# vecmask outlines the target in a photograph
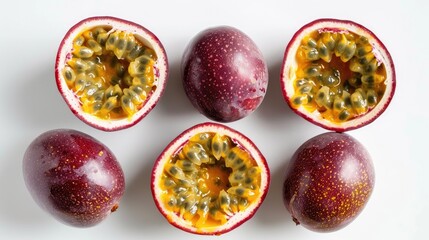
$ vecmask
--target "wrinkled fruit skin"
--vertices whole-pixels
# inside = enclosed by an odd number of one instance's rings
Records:
[[[307,141],[296,151],[291,160],[285,179],[283,189],[284,205],[291,214],[295,222],[311,230],[321,232],[331,232],[343,228],[355,219],[364,208],[373,190],[375,176],[371,158],[363,146],[352,137],[343,133],[329,132],[317,136]]]
[[[42,134],[33,141],[26,150],[23,160],[23,172],[25,183],[33,198],[40,207],[48,212],[57,219],[66,224],[77,227],[88,227],[98,224],[117,208],[125,188],[125,184],[123,172],[115,157],[107,147],[93,138],[83,133],[73,130],[60,129],[48,131]]]
[[[230,122],[238,120],[250,114],[261,104],[266,92],[268,81],[268,72],[266,64],[260,51],[252,40],[242,32],[237,29],[225,26],[208,29],[199,33],[191,42],[187,47],[183,55],[181,69],[184,89],[188,97],[194,106],[204,115],[213,120],[221,122]]]

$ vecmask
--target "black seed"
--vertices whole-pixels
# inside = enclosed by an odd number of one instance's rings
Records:
[[[168,201],[168,205],[171,207],[173,207],[174,206],[176,201],[172,199]]]
[[[135,85],[131,87],[131,90],[135,92],[135,93],[139,95],[143,92],[143,88],[142,87],[138,85]]]
[[[236,190],[236,194],[240,196],[244,194],[244,189],[242,188],[237,188]]]
[[[245,171],[247,167],[245,166],[247,165],[242,165],[241,167],[236,170],[241,171]]]
[[[312,38],[308,39],[307,45],[314,48],[315,47],[317,46],[317,42],[313,39]]]
[[[224,196],[222,196],[220,200],[220,201],[222,205],[229,204],[229,198],[228,198]]]
[[[125,96],[124,97],[123,95],[122,100],[123,105],[129,105],[130,101],[131,101],[130,98],[129,98]]]
[[[111,85],[116,85],[121,83],[121,78],[120,78],[117,76],[112,76],[110,82]]]
[[[322,56],[327,56],[328,54],[328,50],[326,46],[324,45],[320,47],[319,48],[319,54]]]
[[[186,188],[179,186],[178,186],[174,188],[174,192],[177,194],[180,193],[185,192],[188,190]],[[182,202],[184,200],[183,198]]]
[[[253,182],[254,181],[250,178],[246,178],[245,180],[245,184],[249,184]]]
[[[126,47],[126,43],[124,39],[119,39],[119,41],[117,43],[116,47],[119,49],[124,49]]]
[[[106,110],[107,109],[111,109],[113,107],[111,102],[106,102],[105,105]]]
[[[102,107],[102,102],[96,102],[93,106],[93,110],[94,112],[99,111]]]
[[[320,57],[318,56],[319,54],[317,50],[318,49],[313,48],[311,49],[310,50],[307,55],[307,58],[311,60],[316,60]]]
[[[365,49],[362,47],[360,48],[358,48],[356,54],[358,57],[363,57],[366,53]]]
[[[363,76],[361,79],[362,82],[366,84],[374,84],[375,82],[374,76],[372,75],[366,75],[368,76]]]
[[[231,151],[228,155],[229,160],[230,159],[234,159],[236,156],[235,152]]]
[[[360,78],[358,77],[353,77],[347,80],[347,82],[352,86],[356,88],[360,87],[362,83]]]
[[[331,87],[337,85],[339,83],[339,79],[336,77],[332,75],[326,75],[328,76],[324,76],[323,80],[323,84],[326,86],[330,86]]]
[[[128,41],[126,45],[126,49],[127,51],[131,51],[132,49],[135,45],[136,44],[132,41]]]
[[[347,110],[343,110],[339,115],[339,119],[343,121],[346,120],[347,120],[347,119],[350,115],[350,114]]]
[[[173,166],[169,169],[169,171],[172,175],[176,175],[178,172],[177,168]]]
[[[131,51],[128,56],[129,58],[134,59],[138,57],[142,49],[139,45],[136,45]]]
[[[346,106],[351,106],[351,98],[349,97],[345,97],[344,100]]]
[[[239,158],[235,160],[235,164],[237,165],[241,165],[244,161],[243,159]]]
[[[312,88],[310,84],[304,84],[306,85],[302,85],[299,89],[299,92],[302,93],[308,93],[310,92]]]
[[[320,75],[321,67],[322,66],[316,65],[312,65],[310,66],[306,69],[306,73],[311,77]]]
[[[302,103],[301,99],[302,98],[298,96],[293,99],[293,103],[296,105],[300,105]]]
[[[109,44],[114,44],[116,40],[116,38],[112,35],[113,36],[109,37],[109,38],[108,40]]]
[[[183,161],[183,165],[182,163],[183,167],[184,167],[188,168],[192,166],[192,162],[187,161]]]
[[[376,103],[376,96],[368,96],[368,102],[371,106],[372,105]]]
[[[144,65],[139,65],[137,71],[140,73],[146,72],[145,71],[146,66]]]
[[[241,174],[234,174],[234,179],[238,181],[243,179],[245,177]]]
[[[213,150],[217,152],[218,150],[219,152],[220,147],[218,143],[214,143],[212,147],[213,147]]]
[[[65,73],[65,78],[66,76],[67,80],[71,80],[73,76],[73,73],[72,75],[71,71],[66,70]]]

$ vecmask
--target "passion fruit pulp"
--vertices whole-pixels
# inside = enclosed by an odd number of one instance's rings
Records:
[[[373,122],[388,106],[394,94],[396,83],[394,64],[389,52],[380,40],[369,30],[363,26],[352,21],[332,19],[318,19],[304,26],[296,32],[286,49],[281,74],[282,91],[285,99],[289,105],[297,114],[318,125],[327,129],[341,132],[358,128]]]
[[[28,147],[23,158],[23,174],[25,183],[32,197],[41,208],[63,223],[77,227],[91,227],[101,222],[117,209],[125,189],[125,181],[122,169],[114,154],[103,144],[91,136],[75,130],[67,129],[56,129],[44,133],[37,137]]]
[[[138,24],[125,20],[112,17],[93,17],[82,20],[71,28],[65,36],[60,45],[57,55],[55,70],[56,81],[59,91],[74,114],[86,123],[98,129],[109,131],[124,129],[134,125],[150,112],[157,103],[163,92],[166,84],[168,71],[168,63],[166,53],[161,43],[153,33]]]
[[[183,84],[185,92],[191,102],[198,111],[207,117],[215,121],[222,122],[232,122],[243,118],[254,112],[263,101],[266,91],[268,83],[268,70],[265,61],[261,52],[251,38],[241,31],[233,27],[227,26],[220,26],[207,29],[201,32],[194,37],[186,48],[183,55],[181,65]]]
[[[291,158],[286,174],[283,189],[283,198],[285,206],[292,216],[294,222],[314,231],[321,232],[331,232],[343,228],[352,222],[362,212],[372,193],[375,181],[375,175],[371,157],[363,145],[351,136],[344,133],[328,132],[314,137],[300,146]]]
[[[242,134],[226,126],[214,123],[203,123],[186,130],[170,143],[158,158],[154,166],[151,187],[156,205],[165,218],[174,226],[188,232],[205,235],[219,235],[232,230],[251,218],[263,201],[268,191],[270,176],[268,166],[264,157],[254,144]]]

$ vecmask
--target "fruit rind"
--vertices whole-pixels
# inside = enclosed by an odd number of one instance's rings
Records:
[[[352,21],[335,19],[318,19],[305,25],[296,32],[287,46],[284,56],[281,72],[281,87],[285,101],[295,113],[307,120],[319,126],[332,131],[343,132],[359,128],[372,122],[380,116],[386,109],[392,100],[396,86],[396,78],[395,69],[392,57],[385,46],[372,31],[361,25]],[[386,74],[386,88],[382,98],[378,104],[364,115],[355,118],[341,123],[337,123],[324,119],[318,111],[310,112],[301,105],[297,108],[292,105],[292,98],[294,94],[293,82],[296,77],[295,73],[297,65],[295,57],[296,52],[301,43],[301,40],[312,32],[320,29],[334,31],[342,31],[347,30],[366,37],[374,48],[373,52],[377,59],[385,64]]]
[[[105,131],[114,131],[128,128],[135,125],[142,119],[155,107],[163,93],[166,86],[168,75],[168,61],[165,49],[159,39],[149,30],[142,26],[130,21],[110,16],[98,16],[86,18],[82,20],[73,26],[65,35],[61,42],[56,56],[55,71],[56,84],[59,91],[74,115],[87,124],[95,128]],[[93,28],[99,26],[113,27],[113,30],[121,30],[135,34],[136,38],[141,42],[153,49],[157,56],[157,60],[155,64],[156,89],[147,100],[139,111],[134,114],[131,118],[116,119],[112,120],[106,119],[102,119],[89,113],[83,111],[82,106],[79,99],[73,91],[69,89],[62,74],[62,70],[66,64],[67,60],[71,58],[74,38],[86,30]]]
[[[110,149],[96,139],[84,133],[70,129],[55,129],[43,133],[33,140],[24,153],[22,169],[25,185],[36,203],[44,210],[63,223],[75,227],[91,227],[101,222],[117,209],[125,189],[125,183],[124,174],[119,163]]]
[[[331,232],[343,228],[355,220],[365,207],[372,193],[375,182],[375,174],[371,156],[362,144],[351,136],[344,133],[328,132],[316,136],[308,140],[299,147],[293,155],[286,170],[283,188],[283,198],[285,207],[290,213],[294,222],[316,232]]]
[[[265,199],[270,183],[270,172],[265,158],[253,142],[243,135],[235,130],[223,125],[216,123],[207,122],[205,123],[198,124],[184,131],[171,142],[162,152],[155,162],[152,173],[151,182],[151,189],[154,200],[157,207],[163,216],[174,226],[187,232],[203,235],[220,235],[230,231],[242,224],[252,217]],[[215,132],[221,135],[229,136],[240,145],[243,146],[256,161],[258,166],[260,166],[262,170],[260,190],[261,194],[255,201],[251,203],[245,211],[236,213],[235,215],[228,220],[226,224],[212,228],[195,228],[186,221],[171,212],[167,212],[161,200],[160,201],[161,190],[158,185],[165,165],[174,154],[194,135],[203,132]]]

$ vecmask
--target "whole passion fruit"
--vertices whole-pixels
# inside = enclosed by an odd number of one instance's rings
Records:
[[[60,44],[56,59],[55,70],[56,83],[62,96],[74,114],[86,123],[98,129],[106,131],[112,131],[127,128],[136,124],[154,108],[163,93],[166,84],[168,72],[168,63],[166,53],[161,43],[155,35],[144,27],[132,22],[112,17],[92,17],[80,21],[69,30]]]
[[[89,135],[74,130],[64,129],[59,129],[46,132],[37,137],[28,147],[23,158],[23,174],[26,185],[32,197],[39,206],[63,223],[77,227],[91,227],[103,221],[109,214],[117,209],[125,188],[125,182],[123,172],[113,153],[104,145]]]
[[[261,104],[266,92],[268,81],[268,72],[266,64],[261,52],[256,45],[246,34],[235,28],[227,26],[220,26],[207,29],[201,32],[194,37],[185,50],[182,60],[181,66],[183,83],[184,89],[188,97],[196,109],[205,116],[215,121],[224,122],[230,122],[238,120],[245,117],[251,113]]]
[[[353,221],[363,210],[373,190],[375,178],[371,157],[362,144],[350,136],[344,133],[329,132],[317,136],[309,140],[299,147],[292,157],[287,170],[283,188],[284,203],[296,224],[300,224],[311,230],[321,232],[329,232],[339,230]]]
[[[186,130],[170,143],[158,158],[154,166],[151,184],[151,188],[156,205],[162,214],[170,223],[178,228],[188,232],[204,235],[219,235],[237,227],[252,217],[265,198],[269,187],[270,177],[269,169],[265,158],[254,144],[242,134],[228,127],[214,123],[203,123]]]
[[[293,36],[286,49],[281,72],[281,84],[284,97],[292,110],[309,121],[327,129],[340,132],[355,129],[373,122],[388,106],[394,94],[396,83],[394,64],[389,52],[380,40],[369,30],[363,26],[352,21],[332,19],[318,19],[304,26]]]

